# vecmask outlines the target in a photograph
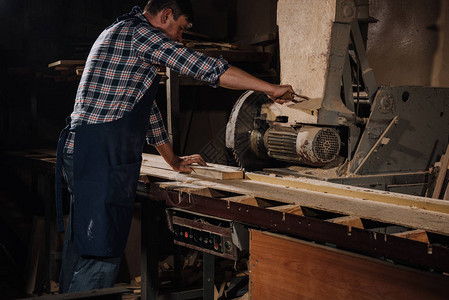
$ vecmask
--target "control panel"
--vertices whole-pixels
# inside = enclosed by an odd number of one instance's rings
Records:
[[[194,213],[196,214],[177,209],[167,209],[167,214],[169,227],[173,234],[174,239],[174,243],[183,246],[204,252],[210,253],[214,255],[236,260],[238,252],[236,246],[233,242],[233,225],[232,221],[203,215]]]

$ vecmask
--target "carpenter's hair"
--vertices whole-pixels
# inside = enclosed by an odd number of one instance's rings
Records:
[[[186,16],[188,22],[191,23],[193,22],[193,10],[191,5],[190,0],[149,0],[144,9],[144,11],[148,11],[152,15],[156,15],[161,11],[168,8],[172,10],[175,21],[182,15]]]

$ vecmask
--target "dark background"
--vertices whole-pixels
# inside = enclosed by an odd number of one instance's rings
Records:
[[[57,80],[59,73],[48,68],[48,64],[59,60],[86,59],[91,45],[102,30],[114,21],[117,16],[129,12],[134,5],[144,6],[147,1],[114,0],[0,0],[0,151],[26,149],[55,148],[59,132],[64,126],[64,120],[72,111],[78,80]],[[449,86],[449,1],[394,0],[371,0],[370,5],[371,16],[380,21],[371,25],[368,40],[368,57],[379,85],[398,85]],[[43,215],[43,200],[37,195],[30,193],[28,182],[17,181],[7,170],[2,169],[0,219],[0,299],[7,288],[12,287],[22,288],[23,280],[22,274],[30,248],[34,217]],[[233,160],[224,144],[224,132],[227,120],[234,104],[243,91],[231,91],[220,88],[216,89],[205,86],[182,86],[180,90],[181,98],[181,154],[208,153],[212,150],[219,154],[210,157],[209,161],[225,164],[232,164]],[[192,31],[209,37],[209,40],[225,42],[248,41],[276,33],[276,0],[193,0],[195,23]],[[269,80],[277,81],[277,50],[275,43],[265,47],[272,55],[272,61],[262,67],[242,63],[241,67],[252,73],[262,70],[275,73]],[[157,98],[161,110],[165,114],[165,86],[160,87]],[[150,146],[145,151],[154,151]]]

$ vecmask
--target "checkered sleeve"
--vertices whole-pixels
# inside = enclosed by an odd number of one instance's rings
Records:
[[[149,127],[146,137],[147,143],[154,146],[159,146],[169,142],[168,134],[165,128],[163,120],[159,109],[155,100],[153,102],[150,114]]]
[[[228,62],[222,58],[214,58],[188,48],[168,37],[159,30],[148,26],[137,26],[134,33],[133,42],[134,48],[141,59],[147,63],[161,65],[169,68],[183,75],[189,76],[207,83],[213,87],[217,87],[219,82],[219,78],[230,66]]]

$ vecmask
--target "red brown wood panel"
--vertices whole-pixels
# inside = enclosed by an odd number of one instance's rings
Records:
[[[449,277],[441,276],[425,272],[420,272],[406,268],[397,266],[378,260],[282,236],[259,231],[251,230],[250,241],[250,295],[252,300],[299,299],[379,299],[448,299],[449,291]]]

